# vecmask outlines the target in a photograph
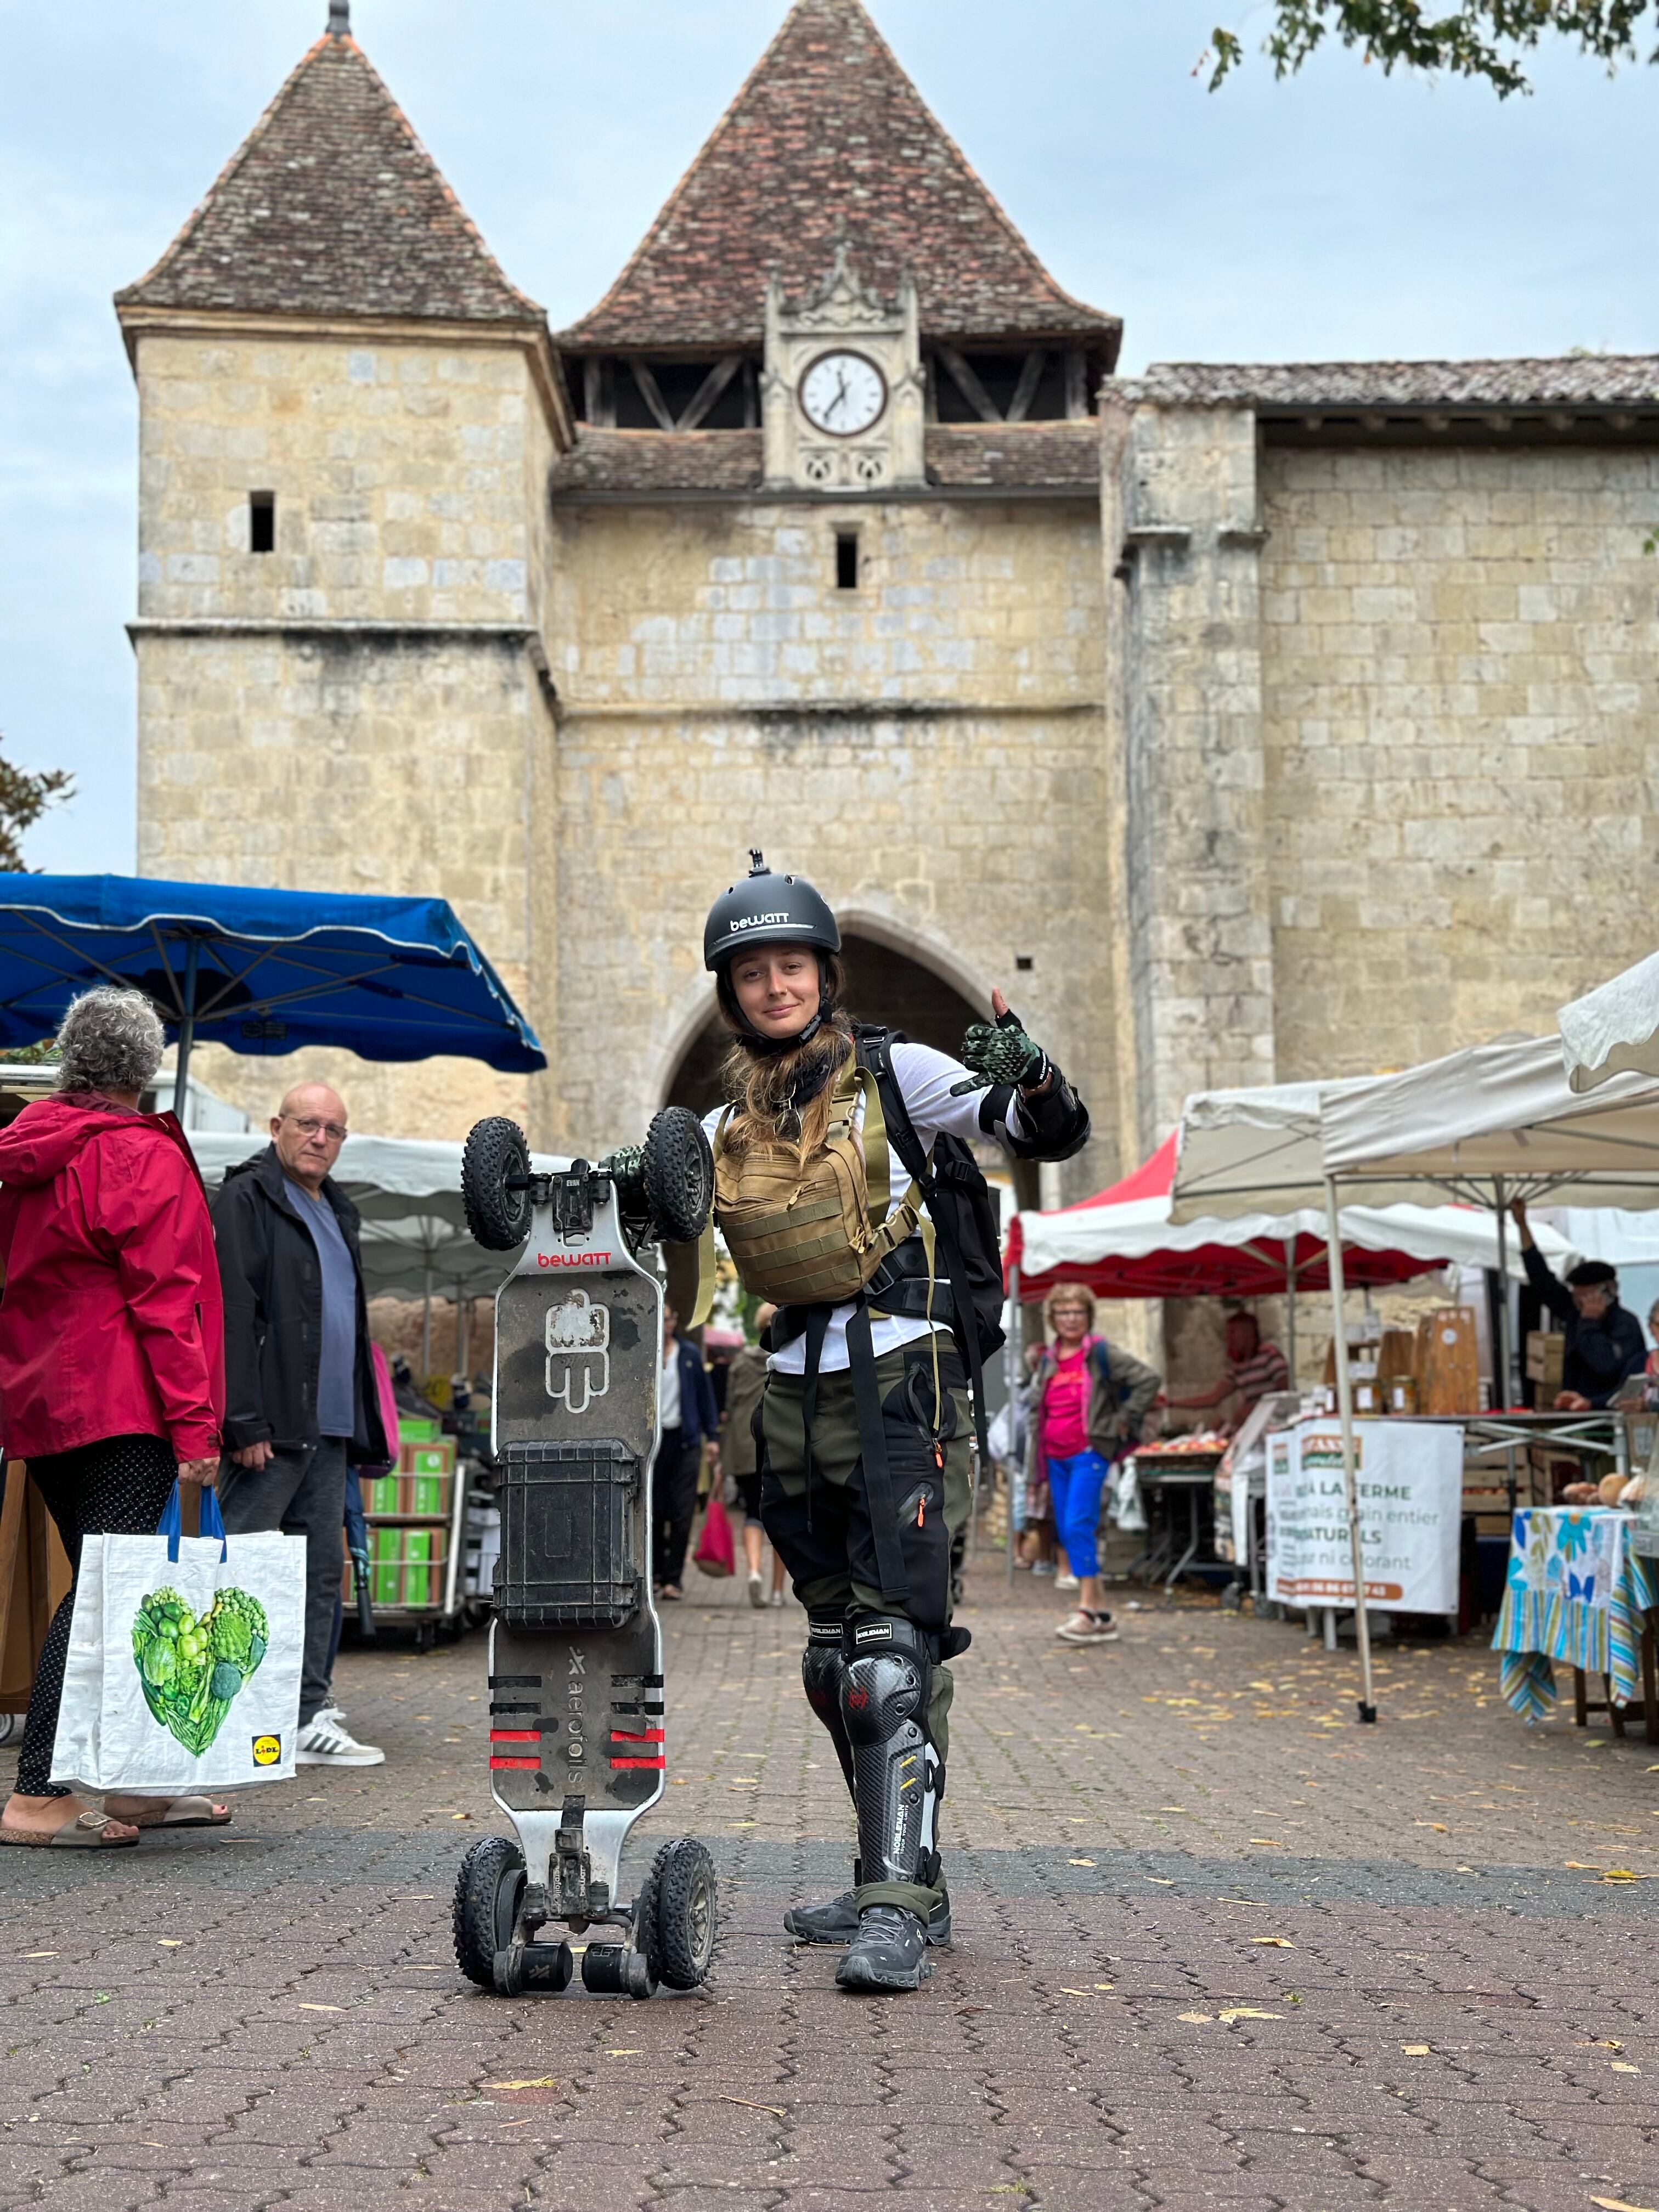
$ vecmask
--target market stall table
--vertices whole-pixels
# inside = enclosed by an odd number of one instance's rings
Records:
[[[1626,1708],[1642,1704],[1647,1741],[1659,1741],[1659,1688],[1656,1687],[1654,1620],[1659,1603],[1659,1564],[1638,1556],[1630,1543],[1632,1516],[1616,1509],[1596,1507],[1519,1509],[1513,1520],[1508,1584],[1492,1645],[1501,1653],[1500,1688],[1508,1704],[1529,1721],[1548,1715],[1556,1705],[1555,1662],[1573,1669],[1576,1724],[1583,1726],[1590,1711],[1606,1711],[1615,1731],[1622,1735]],[[1599,1673],[1607,1688],[1604,1700],[1588,1699],[1585,1676]]]
[[[1175,1585],[1196,1559],[1203,1540],[1203,1502],[1213,1497],[1216,1471],[1228,1447],[1225,1437],[1200,1440],[1177,1440],[1142,1447],[1130,1456],[1137,1481],[1143,1492],[1152,1491],[1162,1503],[1161,1526],[1154,1526],[1146,1551],[1129,1571],[1142,1574],[1147,1584],[1164,1580],[1166,1598],[1172,1597]],[[1177,1553],[1179,1540],[1174,1524],[1173,1501],[1179,1497],[1187,1504],[1185,1548]]]

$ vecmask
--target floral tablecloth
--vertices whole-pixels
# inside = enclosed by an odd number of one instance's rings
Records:
[[[1628,1545],[1630,1515],[1602,1507],[1521,1509],[1514,1515],[1506,1592],[1492,1643],[1503,1656],[1499,1685],[1508,1703],[1529,1719],[1551,1711],[1557,1699],[1553,1661],[1609,1676],[1616,1700],[1634,1703],[1641,1695],[1641,1642],[1644,1612],[1659,1605],[1659,1562],[1637,1556]]]

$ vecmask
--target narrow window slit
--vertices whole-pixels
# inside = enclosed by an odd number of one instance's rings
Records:
[[[275,521],[276,495],[274,492],[256,490],[249,494],[250,550],[256,554],[268,554],[275,550]]]
[[[859,587],[859,534],[854,531],[842,531],[836,534],[836,586],[839,590],[854,591]]]

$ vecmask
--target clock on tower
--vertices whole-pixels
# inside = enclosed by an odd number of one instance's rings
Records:
[[[915,288],[907,276],[896,308],[864,290],[842,244],[823,294],[804,307],[789,307],[775,276],[769,292],[763,394],[767,484],[833,494],[858,494],[889,486],[915,486],[925,482],[923,384]]]

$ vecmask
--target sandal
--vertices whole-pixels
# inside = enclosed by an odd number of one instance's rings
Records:
[[[665,1583],[658,1593],[659,1599],[667,1601],[683,1601],[684,1592],[680,1586],[675,1583]]]
[[[204,1827],[228,1825],[234,1816],[228,1805],[222,1812],[216,1811],[214,1802],[204,1796],[187,1796],[171,1799],[151,1799],[140,1812],[110,1812],[106,1800],[106,1814],[119,1823],[140,1829]]]
[[[1055,1630],[1057,1638],[1073,1644],[1100,1644],[1119,1640],[1119,1632],[1109,1612],[1079,1607]]]
[[[88,1810],[82,1813],[75,1820],[64,1823],[52,1830],[26,1829],[0,1822],[0,1844],[33,1848],[118,1849],[137,1847],[138,1836],[108,1836],[105,1832],[112,1826],[131,1826],[112,1816]]]

